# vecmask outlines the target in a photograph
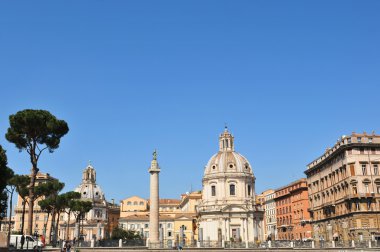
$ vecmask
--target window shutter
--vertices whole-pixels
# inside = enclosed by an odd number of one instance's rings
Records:
[[[355,168],[353,164],[351,164],[350,167],[351,176],[355,176]]]

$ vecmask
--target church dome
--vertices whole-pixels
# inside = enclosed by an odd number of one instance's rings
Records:
[[[80,185],[75,189],[75,191],[80,193],[82,199],[88,199],[94,201],[105,201],[105,196],[100,186],[96,184],[96,172],[94,168],[89,164],[84,170],[82,176],[82,181]]]
[[[254,202],[255,196],[255,178],[249,161],[242,155],[236,152],[234,148],[234,138],[227,128],[223,132],[219,137],[219,152],[212,156],[205,167],[202,183],[203,187],[202,192],[202,207],[218,207],[222,208],[228,205],[244,205],[248,202]]]
[[[213,175],[220,173],[243,173],[253,175],[253,171],[251,166],[248,160],[242,155],[234,151],[234,138],[231,133],[229,133],[227,128],[225,128],[225,131],[220,135],[219,140],[219,152],[212,156],[208,162],[205,168],[204,172],[204,176]]]

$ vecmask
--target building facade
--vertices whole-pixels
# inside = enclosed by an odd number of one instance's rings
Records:
[[[75,238],[80,238],[88,241],[93,239],[97,240],[106,238],[110,235],[107,233],[108,227],[108,208],[104,193],[100,186],[96,182],[96,170],[89,164],[84,170],[82,174],[82,182],[74,191],[81,194],[81,200],[93,202],[92,203],[93,208],[87,213],[86,213],[84,218],[80,224],[76,222],[74,214],[69,215],[66,213],[60,216],[59,231],[59,239],[67,239],[71,240]]]
[[[120,206],[114,203],[114,200],[111,204],[109,201],[107,205],[108,209],[108,223],[106,231],[109,235],[110,237],[112,236],[112,232],[115,228],[119,226],[120,212]]]
[[[264,232],[264,237],[268,240],[273,240],[277,239],[277,228],[276,213],[275,192],[273,189],[265,190],[262,194],[264,201],[263,205],[265,210],[264,215],[264,223],[265,227]]]
[[[188,244],[197,239],[196,213],[195,209],[201,198],[201,193],[197,192],[192,192],[190,193],[182,194],[180,199],[159,199],[159,240],[169,246],[179,244],[181,242]],[[149,238],[150,232],[149,216],[150,214],[149,209],[150,201],[137,196],[133,196],[122,200],[120,206],[122,214],[118,224],[125,230],[131,230],[140,233],[145,239]]]
[[[302,178],[285,186],[275,190],[275,196],[277,231],[277,240],[308,240],[312,238],[310,220],[310,215],[308,211],[308,188],[306,179]]]
[[[31,233],[45,236],[50,233],[51,215],[43,211],[39,205],[38,202],[44,199],[44,197],[40,197],[35,200],[33,212],[33,229]],[[14,223],[14,231],[20,233],[22,232],[22,223],[23,219],[22,214],[24,206],[25,204],[24,227],[23,234],[29,234],[28,225],[28,209],[29,211],[28,203],[25,203],[23,199],[18,195],[17,200],[17,204],[15,208]],[[37,172],[35,184],[36,186],[42,183],[45,183],[49,181],[58,180],[52,176],[48,173]],[[28,201],[28,196],[25,200]]]
[[[226,128],[219,138],[219,152],[212,156],[206,166],[204,172],[203,181],[202,200],[198,207],[199,237],[199,241],[216,241],[220,243],[223,241],[234,241],[245,242],[248,247],[248,242],[254,242],[263,240],[263,219],[264,213],[261,207],[256,204],[255,187],[255,179],[251,165],[246,158],[234,150],[234,137],[230,134]]]
[[[313,232],[314,239],[337,240],[363,240],[374,239],[380,235],[380,177],[379,173],[380,157],[380,135],[370,134],[364,133],[362,134],[353,133],[349,136],[342,136],[332,148],[328,148],[323,155],[311,162],[307,167],[306,171],[309,194],[310,210],[312,218]]]

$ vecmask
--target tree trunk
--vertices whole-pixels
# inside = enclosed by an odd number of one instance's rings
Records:
[[[45,238],[46,239],[47,234],[46,236],[47,230],[47,225],[49,220],[50,212],[48,212],[47,219],[45,223],[44,221],[44,228],[43,233],[44,231],[43,235]]]
[[[13,195],[13,193],[14,189],[13,189],[10,194],[10,208],[9,213],[8,228],[8,235],[7,240],[8,248],[10,243],[11,229],[12,209],[13,199],[12,201]]]
[[[28,219],[28,232],[31,236],[33,233],[33,213],[34,207],[35,195],[34,193],[36,176],[38,171],[38,169],[34,163],[33,166],[31,174],[31,181],[29,187],[29,200]]]
[[[68,216],[67,228],[66,233],[66,240],[68,240],[69,236],[69,229],[70,219],[71,211],[69,211]]]
[[[26,203],[27,203],[25,199],[23,199],[23,203],[22,216],[21,229],[21,233],[24,234],[24,227],[25,219]]]
[[[30,151],[30,155],[32,166],[31,173],[31,177],[29,187],[29,201],[28,222],[28,231],[31,236],[33,233],[33,213],[35,197],[34,188],[35,190],[35,182],[37,174],[39,170],[37,165],[38,161],[38,157],[36,154],[36,149],[37,145],[36,140],[34,140]]]
[[[61,213],[59,210],[56,215],[58,216],[56,218],[57,220],[55,224],[55,230],[53,238],[53,241],[54,245],[57,243],[58,231],[60,219],[60,215]]]
[[[53,208],[52,211],[52,219],[50,224],[49,233],[47,237],[49,238],[47,240],[49,244],[52,243],[52,234],[53,230],[55,227],[55,217],[56,213],[55,212],[55,208]]]

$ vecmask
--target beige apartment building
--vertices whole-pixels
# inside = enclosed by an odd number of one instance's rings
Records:
[[[380,135],[368,134],[364,132],[363,134],[353,133],[349,136],[342,136],[332,148],[328,148],[323,155],[311,162],[307,167],[306,171],[308,186],[310,211],[312,219],[312,227],[314,239],[323,239],[327,241],[336,240],[365,240],[374,239],[379,236],[380,229],[380,177],[379,173],[380,157]]]
[[[179,244],[181,232],[186,243],[196,240],[198,235],[197,231],[196,212],[196,208],[201,200],[201,192],[192,192],[190,193],[182,194],[180,199],[159,199],[159,239],[169,245]],[[120,213],[119,226],[126,230],[132,230],[140,233],[145,238],[149,238],[149,211],[150,201],[137,196],[132,196],[121,201],[120,206]]]
[[[268,189],[261,194],[263,197],[263,204],[265,212],[264,213],[264,226],[265,224],[264,233],[264,238],[268,240],[273,240],[277,239],[277,232],[276,211],[275,192],[276,191],[272,189]]]
[[[46,212],[42,211],[38,203],[40,201],[44,198],[40,197],[35,200],[33,212],[33,228],[32,233],[36,233],[39,235],[44,235],[46,238],[46,234],[49,234],[50,231],[51,215],[49,215],[49,220]],[[23,205],[26,204],[25,210],[24,223],[24,228],[23,232],[26,234],[29,234],[28,225],[28,209],[29,211],[28,203],[25,203],[19,195],[17,199],[17,204],[15,208],[14,223],[14,231],[18,232],[22,232],[21,227],[22,229],[22,215]],[[38,172],[36,178],[36,185],[50,181],[57,179],[53,177],[48,173]]]

